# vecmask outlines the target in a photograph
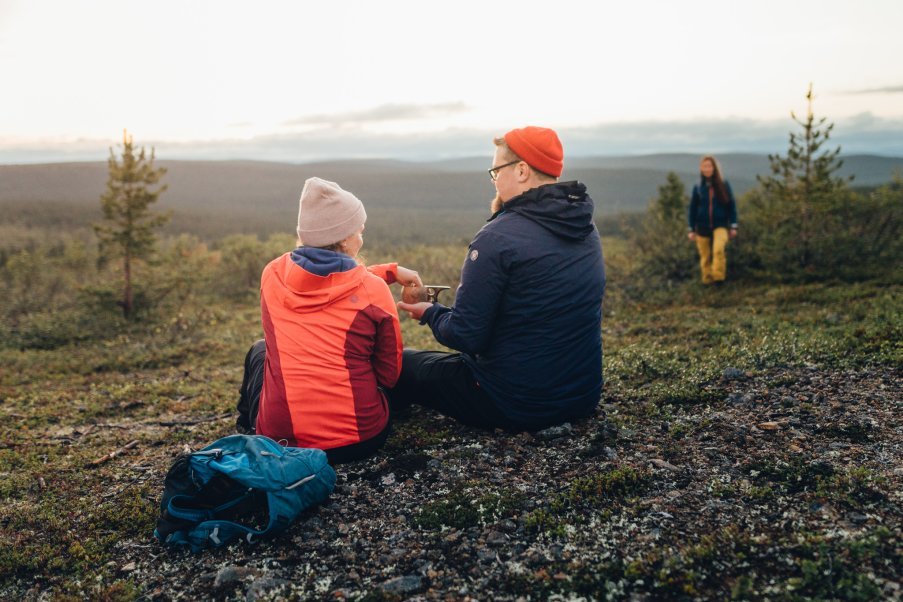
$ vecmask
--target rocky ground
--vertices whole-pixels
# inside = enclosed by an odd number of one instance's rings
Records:
[[[371,460],[336,467],[339,481],[328,503],[305,514],[284,536],[256,545],[237,545],[200,554],[167,550],[152,540],[121,541],[120,577],[136,585],[142,600],[230,599],[505,600],[576,599],[901,599],[901,513],[903,466],[900,371],[889,368],[830,371],[813,368],[774,369],[754,376],[727,366],[718,381],[708,384],[699,404],[627,404],[609,394],[596,418],[531,434],[482,433],[417,408],[399,422],[385,449]],[[148,478],[163,478],[164,466]],[[41,597],[36,587],[25,597]]]

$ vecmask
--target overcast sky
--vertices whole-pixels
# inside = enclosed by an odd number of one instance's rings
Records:
[[[568,153],[607,155],[658,152],[784,151],[792,110],[804,115],[806,86],[815,83],[816,113],[836,122],[834,138],[847,151],[903,155],[903,34],[903,0],[617,1],[558,0],[551,2],[305,1],[159,0],[0,0],[0,163],[104,159],[127,127],[139,145],[155,146],[158,158],[236,158],[295,161],[359,157],[437,158],[491,153],[491,136],[528,123],[559,128]]]

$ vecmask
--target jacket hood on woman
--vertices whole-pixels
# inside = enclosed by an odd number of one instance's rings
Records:
[[[352,258],[341,253],[310,247],[299,247],[289,254],[290,261],[284,261],[272,270],[272,276],[279,285],[273,289],[274,298],[279,300],[289,309],[302,313],[320,311],[325,307],[349,296],[359,287],[367,273],[366,268],[357,264]]]

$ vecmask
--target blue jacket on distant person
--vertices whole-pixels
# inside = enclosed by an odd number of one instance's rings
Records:
[[[605,274],[600,238],[593,221],[593,202],[579,182],[564,182],[538,186],[507,202],[476,235],[468,248],[453,308],[436,303],[423,314],[421,322],[429,324],[438,343],[462,352],[480,387],[488,393],[513,428],[530,430],[592,414],[599,401],[602,388],[602,357],[601,324]]]
[[[704,176],[698,185],[693,187],[688,214],[688,229],[702,236],[710,237],[715,228],[731,228],[736,229],[738,222],[736,204],[729,182],[723,181],[727,198],[723,199],[716,189]]]

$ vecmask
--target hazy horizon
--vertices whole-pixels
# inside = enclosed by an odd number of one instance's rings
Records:
[[[524,125],[544,125],[559,130],[569,156],[645,154],[659,152],[783,152],[792,123],[789,112],[805,115],[807,85],[814,83],[815,114],[836,124],[832,140],[847,152],[903,156],[903,78],[890,59],[903,53],[897,26],[903,19],[903,4],[896,0],[746,1],[731,3],[728,19],[723,4],[705,0],[640,0],[628,4],[522,1],[517,6],[462,0],[452,8],[409,0],[249,4],[235,0],[142,3],[94,0],[86,5],[58,0],[5,0],[0,3],[0,64],[6,93],[0,101],[0,164],[103,160],[127,127],[137,143],[171,159],[238,159],[298,162],[357,157],[427,160],[492,154],[491,137]]]
[[[301,163],[362,159],[376,159],[427,162],[477,157],[492,157],[492,137],[501,133],[486,130],[477,132],[448,131],[430,135],[380,136],[358,131],[339,135],[317,134],[267,136],[243,140],[219,140],[176,142],[141,138],[139,134],[130,131],[136,145],[155,150],[157,158],[163,160],[238,160]],[[750,120],[727,120],[702,124],[685,122],[629,122],[581,128],[559,129],[567,157],[611,157],[659,154],[782,154],[786,151],[789,133],[800,129],[789,117],[782,121],[758,122]],[[903,156],[903,120],[881,119],[867,114],[848,120],[837,120],[826,148],[841,146],[843,155],[864,154],[892,157]],[[44,145],[37,143],[8,147],[0,146],[0,165],[96,161],[106,161],[111,147],[116,151],[121,147],[122,131],[117,136],[106,139],[81,139],[65,145]]]

